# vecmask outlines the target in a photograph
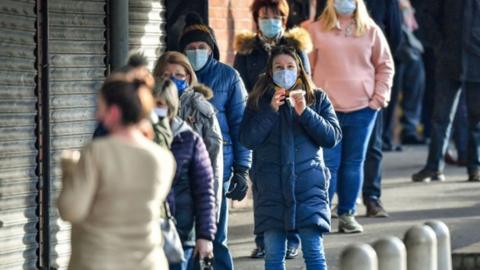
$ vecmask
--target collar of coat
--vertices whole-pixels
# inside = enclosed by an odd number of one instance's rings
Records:
[[[213,96],[213,91],[207,86],[203,84],[198,83],[191,88],[194,92],[201,94],[208,100],[212,98]]]
[[[295,27],[285,32],[282,38],[283,40],[283,44],[296,48],[298,50],[308,53],[312,50],[313,46],[309,33],[304,29],[299,27]],[[253,32],[249,31],[244,31],[235,36],[235,49],[239,54],[246,55],[251,53],[258,46],[256,45],[257,39],[257,34]]]

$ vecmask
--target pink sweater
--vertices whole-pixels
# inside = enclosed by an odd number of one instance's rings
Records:
[[[389,46],[380,28],[372,21],[372,25],[364,35],[359,37],[353,36],[346,37],[343,32],[337,29],[327,32],[322,32],[320,22],[316,21],[308,27],[313,41],[314,49],[310,55],[314,83],[326,92],[337,112],[350,112],[369,107],[375,109],[386,107],[390,99],[390,93],[394,72],[394,65]]]

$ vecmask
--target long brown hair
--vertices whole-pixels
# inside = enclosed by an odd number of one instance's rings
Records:
[[[254,86],[252,91],[248,98],[247,107],[257,110],[259,109],[259,100],[270,90],[275,88],[273,81],[273,62],[276,57],[280,55],[287,55],[292,57],[295,61],[297,66],[298,78],[295,87],[302,87],[306,92],[305,96],[307,105],[312,105],[315,101],[315,86],[313,82],[306,72],[303,66],[302,62],[295,49],[293,48],[282,45],[274,47],[272,50],[270,58],[268,60],[265,74],[261,75]]]
[[[353,14],[353,18],[356,27],[355,32],[355,36],[359,37],[366,33],[371,26],[372,20],[369,15],[367,9],[363,0],[355,0],[357,5],[357,6]],[[319,19],[321,25],[322,31],[331,31],[336,27],[338,19],[334,4],[334,0],[327,0],[326,6]]]

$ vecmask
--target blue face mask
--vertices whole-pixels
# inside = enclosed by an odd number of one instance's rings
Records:
[[[334,3],[335,8],[338,14],[346,16],[351,15],[352,15],[356,8],[356,1],[354,0],[335,0]]]
[[[284,70],[280,70],[273,72],[273,80],[275,84],[287,90],[291,88],[295,85],[297,78],[297,71],[295,70],[283,69]]]
[[[181,96],[185,90],[187,87],[188,89],[188,82],[185,80],[181,80],[176,78],[172,76],[170,79],[174,82],[177,88],[178,92],[178,96]]]
[[[186,55],[194,70],[197,71],[201,69],[205,66],[207,62],[209,57],[209,53],[208,49],[195,49],[193,50],[186,50]]]
[[[283,30],[282,21],[281,19],[259,19],[259,28],[263,35],[268,38],[274,38],[278,36],[282,31]]]

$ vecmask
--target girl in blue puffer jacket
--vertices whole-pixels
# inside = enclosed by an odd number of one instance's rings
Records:
[[[157,84],[155,88],[155,95],[158,106],[155,110],[160,117],[168,117],[172,129],[173,139],[171,150],[176,160],[177,168],[168,200],[172,214],[177,221],[176,227],[183,245],[186,262],[170,265],[170,269],[181,270],[193,269],[193,260],[196,255],[201,258],[213,257],[213,247],[212,242],[216,232],[216,212],[213,171],[209,156],[202,138],[185,122],[178,115],[179,101],[177,89],[174,82],[167,80]],[[194,250],[198,253],[193,255]]]
[[[326,269],[326,264],[323,247],[323,234],[330,230],[330,214],[328,194],[329,174],[323,160],[322,148],[333,148],[341,139],[341,130],[333,108],[325,93],[316,88],[307,75],[295,50],[284,46],[273,48],[267,67],[266,73],[256,84],[248,100],[247,107],[240,129],[240,142],[254,152],[254,159],[251,174],[253,184],[255,233],[264,233],[265,243],[265,269],[285,269],[286,238],[289,231],[298,230],[301,238],[302,248],[307,269]]]

